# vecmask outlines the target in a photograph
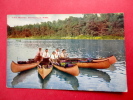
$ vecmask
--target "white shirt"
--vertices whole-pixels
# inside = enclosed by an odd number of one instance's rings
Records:
[[[56,52],[56,56],[59,57],[60,53],[61,52],[54,51]]]
[[[61,53],[60,56],[62,58],[66,58],[67,56],[67,54],[65,53]]]
[[[46,53],[47,52],[43,52],[43,58],[49,58],[50,56],[48,52]]]
[[[52,54],[50,57],[52,59],[57,59],[59,57],[57,56]]]

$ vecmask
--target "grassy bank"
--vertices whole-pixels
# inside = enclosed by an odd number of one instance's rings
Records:
[[[72,36],[74,37],[70,36],[61,36],[63,37],[57,36],[36,36],[21,38],[7,38],[10,39],[88,39],[101,40],[122,40],[125,38],[121,36],[90,36],[80,35],[78,36]]]

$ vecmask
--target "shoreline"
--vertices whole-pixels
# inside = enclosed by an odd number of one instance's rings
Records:
[[[65,37],[51,36],[34,36],[32,37],[26,37],[20,38],[22,37],[14,38],[6,38],[9,39],[20,39],[33,40],[47,40],[51,39],[56,40],[63,40],[68,39],[68,40],[72,39],[83,40],[81,39],[86,40],[124,40],[124,37],[120,36],[122,37],[118,36],[74,36],[76,37],[66,36],[67,37],[63,36]]]

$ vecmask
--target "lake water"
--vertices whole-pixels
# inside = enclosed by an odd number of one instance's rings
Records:
[[[105,91],[120,92],[125,91],[127,90],[126,75],[125,55],[124,44],[124,40],[22,40],[8,39],[7,44],[7,87],[14,88],[26,88],[47,89],[56,89],[75,90],[96,91]],[[105,69],[95,69],[83,68],[79,68],[80,72],[80,74],[76,77],[60,71],[55,68],[53,68],[52,72],[44,79],[42,79],[38,73],[36,68],[31,69],[20,73],[15,73],[11,72],[10,65],[12,61],[28,61],[29,58],[34,58],[39,47],[43,48],[44,51],[47,47],[49,50],[49,54],[57,48],[60,48],[60,50],[65,49],[67,50],[67,52],[71,58],[78,58],[76,57],[83,58],[87,58],[91,57],[92,58],[107,57],[111,55],[115,55],[118,61],[114,64],[109,67],[111,68]]]

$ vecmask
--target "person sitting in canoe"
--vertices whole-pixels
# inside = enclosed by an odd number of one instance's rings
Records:
[[[59,50],[60,52],[59,48],[56,48],[55,52],[57,57],[59,57],[60,53]]]
[[[57,56],[55,51],[53,51],[50,57],[50,61],[55,64],[58,64],[57,59],[58,61],[58,56]]]
[[[42,58],[49,58],[50,56],[49,51],[48,53],[48,49],[44,49],[46,50],[44,51],[42,56],[44,57]]]
[[[68,54],[67,54],[65,49],[63,49],[61,55],[60,53],[60,58],[68,58]]]
[[[34,59],[35,62],[43,60],[42,59],[43,52],[42,54],[42,48],[39,48],[39,50],[36,55]]]

